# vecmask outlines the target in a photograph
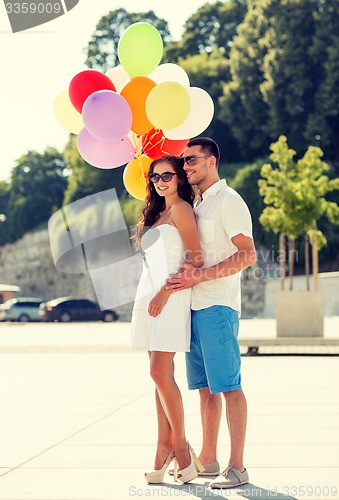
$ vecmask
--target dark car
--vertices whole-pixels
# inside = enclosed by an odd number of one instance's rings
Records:
[[[0,305],[0,321],[17,321],[21,322],[36,321],[40,321],[39,312],[39,307],[43,300],[38,298],[15,298],[11,299]]]
[[[77,298],[66,297],[62,297],[40,304],[39,315],[41,320],[50,322],[53,321],[65,322],[76,321],[97,321],[99,320],[107,322],[116,321],[119,316],[114,310],[101,310],[98,304],[90,300]]]

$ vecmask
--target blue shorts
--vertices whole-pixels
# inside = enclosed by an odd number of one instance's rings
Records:
[[[237,339],[239,326],[239,313],[227,306],[216,305],[200,310],[192,310],[191,323],[191,339],[190,352],[186,352],[186,366],[188,385],[189,389],[194,389],[209,388],[212,394],[231,391],[241,389],[241,377],[240,370],[241,364],[240,351]]]

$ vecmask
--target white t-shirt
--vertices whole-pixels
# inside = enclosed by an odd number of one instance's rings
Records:
[[[241,233],[245,236],[252,237],[252,222],[250,213],[246,204],[239,194],[227,185],[226,180],[222,179],[216,182],[203,193],[202,199],[194,208],[196,215],[201,244],[204,256],[204,268],[212,266],[228,258],[239,250],[230,239]],[[229,276],[204,282],[193,287],[192,292],[192,309],[197,310],[216,305],[224,305],[240,312],[241,308],[240,272]]]

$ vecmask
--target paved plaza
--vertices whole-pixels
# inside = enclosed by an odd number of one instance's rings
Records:
[[[0,323],[0,370],[1,392],[0,433],[0,500],[130,500],[134,498],[244,499],[339,499],[339,361],[337,355],[288,355],[242,356],[243,385],[248,401],[249,415],[245,463],[250,475],[250,483],[234,490],[209,490],[207,478],[200,478],[185,485],[176,484],[166,473],[164,485],[147,485],[143,477],[144,471],[152,469],[156,439],[156,427],[153,384],[149,377],[147,355],[142,352],[133,352],[128,349],[129,323],[55,324],[36,324],[12,325]],[[176,358],[176,377],[182,391],[185,406],[187,436],[195,450],[199,452],[201,435],[198,392],[186,390],[184,355],[178,354]],[[242,335],[248,336],[249,331],[261,334],[265,329],[272,329],[274,320],[242,320]],[[222,467],[227,465],[229,442],[224,421],[221,431],[218,457]],[[327,326],[333,335],[339,324],[339,318],[328,318]]]

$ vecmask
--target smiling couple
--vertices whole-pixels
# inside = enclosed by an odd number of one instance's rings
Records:
[[[241,271],[256,262],[250,213],[243,199],[218,176],[219,147],[211,138],[199,137],[190,141],[181,157],[165,156],[154,161],[149,169],[146,201],[136,233],[136,245],[144,251],[144,267],[137,291],[132,317],[131,348],[148,350],[151,376],[155,383],[155,393],[158,428],[158,439],[153,472],[144,473],[148,484],[162,483],[169,464],[174,460],[174,470],[170,471],[178,482],[185,483],[199,476],[218,476],[209,483],[211,488],[231,488],[248,482],[248,474],[243,461],[247,414],[246,400],[241,387],[240,352],[237,338],[241,303],[240,290]],[[182,398],[174,377],[174,357],[176,352],[185,352],[187,377],[189,389],[199,389],[203,439],[201,451],[198,458],[186,439]],[[228,430],[230,435],[230,457],[226,468],[221,474],[217,456],[217,442],[222,411],[222,394],[225,400]],[[193,206],[195,196],[193,186],[198,186],[199,197]]]

